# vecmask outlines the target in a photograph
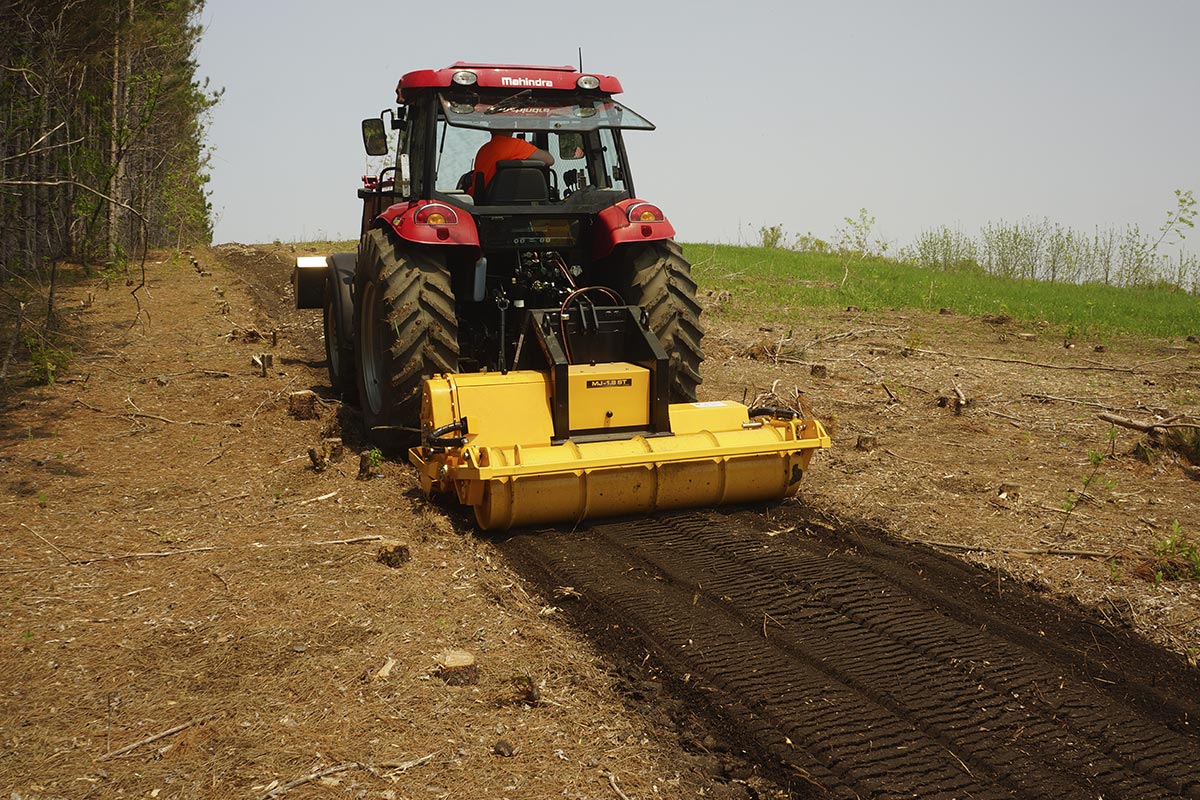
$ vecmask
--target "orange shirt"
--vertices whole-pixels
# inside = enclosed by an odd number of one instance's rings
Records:
[[[534,145],[524,140],[512,137],[493,134],[493,138],[482,146],[477,153],[474,164],[474,171],[483,173],[483,184],[485,188],[496,172],[496,163],[501,160],[525,160],[538,149]],[[472,180],[472,190],[475,185]]]

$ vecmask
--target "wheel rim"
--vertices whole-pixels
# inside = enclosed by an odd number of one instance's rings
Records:
[[[365,404],[372,415],[379,415],[382,410],[382,393],[380,385],[381,357],[380,353],[381,339],[378,323],[377,288],[374,282],[366,282],[361,303],[360,348],[360,363]]]

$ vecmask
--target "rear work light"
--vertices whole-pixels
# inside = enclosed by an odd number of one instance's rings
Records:
[[[582,75],[577,81],[577,88],[585,90],[594,90],[599,88],[600,82],[597,77],[589,75]]]
[[[661,222],[666,219],[661,209],[654,205],[647,203],[637,203],[630,207],[627,212],[628,219],[632,223]]]
[[[414,216],[415,223],[437,226],[457,224],[459,220],[456,212],[451,207],[440,204],[428,204],[418,209]]]
[[[452,77],[452,80],[455,84],[464,86],[475,85],[478,79],[476,74],[473,72],[465,70],[461,70],[454,73]]]

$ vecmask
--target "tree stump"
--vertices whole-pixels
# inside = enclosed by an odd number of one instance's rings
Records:
[[[322,439],[322,449],[328,462],[333,463],[340,463],[344,457],[344,446],[341,437],[327,437]]]
[[[437,656],[438,667],[437,672],[438,676],[449,685],[456,686],[476,684],[478,680],[478,669],[474,656],[465,650],[446,650]]]
[[[300,420],[309,420],[318,418],[319,413],[316,394],[309,389],[290,393],[288,401],[288,412],[294,418]]]
[[[392,544],[381,547],[377,554],[376,561],[390,568],[395,568],[399,567],[411,559],[411,555],[409,547],[405,544]]]

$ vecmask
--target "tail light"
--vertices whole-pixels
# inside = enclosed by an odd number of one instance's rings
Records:
[[[665,217],[661,209],[656,206],[649,203],[638,203],[629,207],[627,214],[628,218],[631,223],[644,223],[663,222]]]
[[[435,203],[431,203],[423,206],[417,210],[414,216],[414,221],[418,224],[437,226],[459,224],[458,216],[455,210],[449,206]]]

